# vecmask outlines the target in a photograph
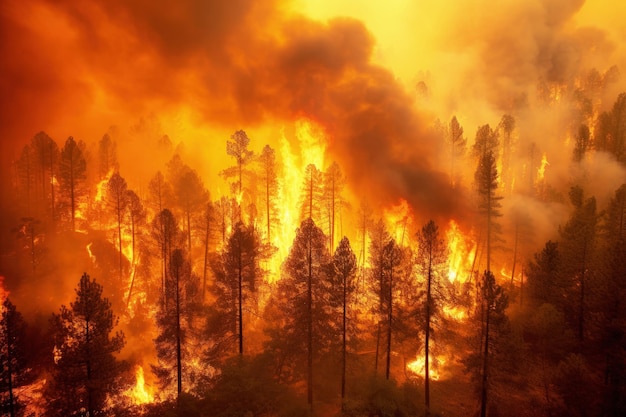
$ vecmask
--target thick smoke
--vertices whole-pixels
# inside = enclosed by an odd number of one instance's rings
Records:
[[[404,197],[415,211],[426,217],[461,219],[468,208],[463,207],[438,164],[435,139],[427,132],[433,118],[416,110],[413,95],[393,73],[372,62],[377,53],[375,39],[362,22],[344,17],[323,23],[293,13],[298,3],[239,0],[231,2],[187,0],[174,3],[133,0],[80,2],[66,1],[7,2],[2,6],[0,52],[4,56],[0,68],[3,95],[0,128],[4,158],[13,158],[23,143],[43,128],[60,142],[70,135],[95,142],[112,124],[129,125],[147,114],[171,120],[184,111],[192,115],[186,121],[195,125],[196,130],[211,126],[219,131],[286,123],[297,117],[311,118],[327,131],[329,155],[343,166],[355,192],[384,207]],[[471,144],[475,127],[485,122],[494,125],[505,111],[517,115],[523,141],[543,141],[534,112],[526,111],[535,102],[538,82],[565,83],[595,66],[602,71],[613,56],[614,45],[603,30],[575,24],[574,19],[583,5],[582,0],[552,0],[548,1],[456,2],[425,10],[439,19],[436,34],[428,33],[435,45],[413,71],[423,70],[431,97],[424,106],[443,119],[459,113]],[[222,153],[225,137],[214,135],[175,138],[194,152],[213,158]],[[140,140],[120,146],[129,155],[146,145]],[[542,115],[542,122],[554,125],[563,118],[560,113],[549,117]],[[412,36],[395,41],[411,43],[422,35],[417,25]],[[426,14],[418,5],[407,8],[409,17]]]

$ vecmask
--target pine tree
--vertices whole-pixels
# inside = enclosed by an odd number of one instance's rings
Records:
[[[429,365],[430,343],[433,318],[441,314],[441,309],[442,305],[445,300],[445,289],[443,280],[445,280],[445,268],[447,261],[447,246],[442,238],[440,238],[438,226],[431,219],[417,234],[417,239],[418,245],[416,258],[416,262],[419,276],[423,278],[426,285],[426,296],[423,304],[424,310],[424,333],[425,337],[424,352],[424,361],[425,371],[424,380],[425,406],[428,414],[430,406],[430,384]]]
[[[329,260],[326,237],[323,232],[311,219],[307,219],[299,226],[290,252],[284,264],[285,274],[279,282],[272,300],[273,308],[280,312],[273,321],[274,325],[270,330],[271,340],[268,348],[280,356],[278,361],[290,366],[289,374],[295,375],[303,375],[306,382],[307,401],[309,408],[313,409],[315,372],[314,364],[320,360],[323,354],[329,354],[333,345],[339,340],[336,323],[327,306],[330,289],[330,283],[327,274]]]
[[[272,228],[278,221],[278,211],[276,199],[278,192],[278,183],[277,168],[275,150],[268,145],[263,148],[258,160],[260,173],[259,177],[262,184],[262,200],[264,203],[267,232],[267,242],[271,244],[272,234]]]
[[[1,408],[12,417],[16,416],[19,408],[19,399],[16,388],[21,384],[21,380],[27,371],[27,366],[26,353],[30,347],[26,345],[26,323],[21,314],[7,297],[2,304],[2,315],[0,321],[0,367],[1,383],[0,387],[3,394]],[[7,393],[8,398],[4,397]]]
[[[260,262],[263,257],[262,248],[256,231],[253,226],[246,226],[242,223],[237,223],[220,258],[212,265],[216,281],[215,294],[217,298],[216,303],[222,317],[222,322],[229,331],[225,332],[219,330],[215,332],[214,339],[220,340],[235,339],[238,343],[237,351],[240,356],[244,354],[244,321],[243,314],[245,305],[256,292],[264,273],[260,266]]]
[[[67,140],[61,152],[61,157],[59,166],[60,182],[60,191],[64,198],[69,201],[70,214],[72,225],[72,230],[76,231],[76,225],[75,218],[77,205],[81,197],[84,195],[83,184],[86,178],[86,161],[82,151],[85,145],[81,142],[77,143],[71,135]]]
[[[565,279],[569,279],[569,305],[575,306],[577,311],[567,315],[576,323],[578,339],[582,342],[585,336],[585,324],[587,313],[588,294],[590,281],[593,277],[592,261],[594,256],[597,223],[599,218],[596,207],[596,201],[594,197],[585,199],[583,189],[579,187],[572,187],[570,191],[570,200],[574,208],[571,218],[560,230],[562,240],[561,244],[563,257],[563,271]]]
[[[242,221],[241,205],[244,200],[244,177],[250,174],[248,166],[254,159],[254,153],[248,147],[250,140],[245,131],[239,130],[231,134],[231,140],[227,141],[227,154],[235,159],[236,165],[222,171],[222,175],[227,179],[235,178],[231,188],[238,203],[237,221]]]
[[[119,261],[119,276],[121,281],[123,273],[123,254],[122,247],[123,243],[122,236],[122,228],[124,215],[128,204],[127,184],[125,179],[116,171],[109,179],[107,183],[106,194],[107,203],[114,214],[117,222]]]
[[[463,135],[463,128],[459,123],[455,115],[450,122],[448,132],[448,137],[450,157],[450,178],[452,187],[457,187],[460,182],[460,175],[458,171],[457,164],[461,158],[465,155],[467,142]]]
[[[102,287],[85,273],[81,278],[76,293],[76,298],[69,308],[63,305],[59,314],[53,314],[51,321],[55,346],[52,380],[48,388],[49,408],[56,411],[59,415],[76,415],[81,412],[85,415],[91,416],[103,413],[108,407],[107,398],[116,395],[126,388],[119,378],[127,368],[126,364],[117,360],[115,354],[120,352],[125,343],[123,333],[118,332],[111,334],[117,322],[108,299],[102,297]]]
[[[185,230],[187,237],[187,252],[191,258],[192,252],[192,216],[197,215],[197,211],[208,201],[208,193],[198,174],[195,170],[188,169],[176,180],[175,187],[176,196],[178,205],[182,211],[186,223]],[[190,261],[193,268],[193,262],[190,257]]]
[[[335,291],[334,294],[332,305],[337,306],[341,309],[342,321],[341,325],[342,347],[342,365],[341,390],[342,410],[344,410],[344,406],[346,387],[347,336],[348,331],[347,322],[347,314],[350,307],[350,301],[356,289],[356,276],[357,264],[356,257],[350,246],[349,241],[345,236],[340,242],[333,256],[330,264],[331,270],[329,274],[332,280],[332,288],[340,287],[340,297]]]
[[[184,388],[183,381],[193,381],[192,370],[186,366],[193,333],[189,327],[197,311],[198,281],[196,276],[192,274],[190,264],[182,249],[177,248],[172,251],[166,278],[164,298],[157,313],[157,325],[160,332],[155,340],[158,361],[158,365],[152,365],[153,372],[159,379],[161,389],[165,390],[174,385],[177,401],[180,401],[182,392],[189,391],[191,387]]]
[[[339,216],[340,218],[340,211],[344,203],[341,193],[345,184],[345,180],[339,166],[335,161],[331,165],[323,175],[323,196],[325,216],[328,220],[329,252],[332,253],[335,248],[336,221]]]
[[[113,172],[118,170],[119,166],[117,158],[117,147],[115,142],[108,133],[102,137],[98,143],[99,172],[99,179],[102,180],[108,177]]]
[[[491,255],[494,244],[498,239],[500,232],[500,226],[495,220],[501,216],[500,210],[501,206],[500,200],[503,199],[495,193],[498,187],[498,176],[495,159],[491,150],[487,150],[484,154],[480,156],[479,163],[475,174],[475,178],[479,200],[479,209],[484,218],[486,229],[486,254],[487,270],[491,269]]]

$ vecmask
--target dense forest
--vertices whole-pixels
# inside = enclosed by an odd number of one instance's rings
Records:
[[[549,0],[539,30],[535,8],[519,8],[519,26],[535,34],[536,48],[490,39],[489,59],[477,59],[471,72],[481,90],[470,98],[467,72],[457,81],[450,77],[454,98],[441,99],[442,86],[434,74],[422,74],[408,87],[376,63],[373,37],[359,21],[341,18],[323,24],[302,15],[286,16],[277,2],[267,9],[242,0],[237,8],[188,0],[175,12],[162,5],[95,3],[91,7],[41,2],[0,8],[0,53],[15,57],[0,64],[0,82],[13,106],[2,106],[0,192],[0,411],[7,416],[492,416],[626,416],[626,90],[621,67],[608,59],[609,43],[598,31],[567,28],[583,2]],[[41,72],[38,62],[59,64],[48,52],[64,44],[75,72]],[[536,59],[523,58],[528,49],[538,49]],[[27,61],[12,48],[32,52]]]

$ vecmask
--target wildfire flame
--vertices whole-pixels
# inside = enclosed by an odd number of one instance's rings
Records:
[[[537,178],[538,182],[540,182],[544,181],[546,168],[549,164],[546,153],[544,152],[541,163],[540,167],[538,169],[537,174]]]
[[[140,364],[136,369],[135,375],[136,377],[136,382],[134,386],[127,392],[127,396],[131,398],[134,404],[139,405],[148,403],[152,402],[154,398],[154,394],[152,389],[150,386],[146,385],[143,367]]]
[[[450,282],[454,282],[458,279],[461,282],[465,282],[468,276],[463,273],[470,270],[473,257],[476,250],[476,244],[464,236],[460,230],[457,223],[453,220],[451,220],[446,235],[448,245],[449,255],[448,261],[449,265],[448,278]]]
[[[446,363],[446,358],[444,357],[434,355],[430,354],[429,357],[429,376],[431,380],[440,380],[442,377],[442,368]],[[425,360],[423,356],[411,362],[407,365],[407,369],[411,372],[420,377],[425,378]]]

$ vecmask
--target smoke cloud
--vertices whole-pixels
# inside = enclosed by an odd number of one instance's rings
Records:
[[[437,156],[439,145],[429,129],[435,114],[445,118],[460,112],[470,144],[477,125],[490,122],[495,125],[504,111],[516,114],[522,141],[540,141],[537,131],[525,127],[538,125],[535,113],[524,110],[536,103],[538,82],[565,83],[597,66],[603,72],[616,58],[615,43],[605,31],[576,22],[583,0],[460,2],[438,6],[404,5],[408,21],[424,22],[434,16],[437,26],[413,27],[409,37],[394,40],[412,45],[421,38],[434,41],[418,62],[407,58],[389,70],[379,64],[395,61],[388,44],[379,45],[365,24],[352,18],[336,18],[323,23],[296,12],[302,3],[278,2],[184,0],[179,2],[111,1],[40,1],[26,2],[11,1],[3,3],[0,24],[0,81],[4,95],[0,112],[0,134],[4,158],[14,158],[20,147],[42,128],[60,141],[71,135],[94,142],[114,124],[129,126],[145,115],[155,115],[168,126],[183,122],[194,126],[192,136],[174,138],[214,162],[226,138],[223,132],[285,123],[302,116],[318,123],[328,134],[328,153],[341,164],[356,194],[368,196],[383,207],[404,197],[413,209],[425,217],[462,219],[467,211],[451,186]],[[416,94],[398,74],[406,74],[409,63],[416,80],[426,81],[429,99],[416,102]],[[541,116],[544,123],[562,122],[562,110]],[[146,146],[141,140],[119,146],[121,151]],[[220,134],[198,134],[203,128]]]

